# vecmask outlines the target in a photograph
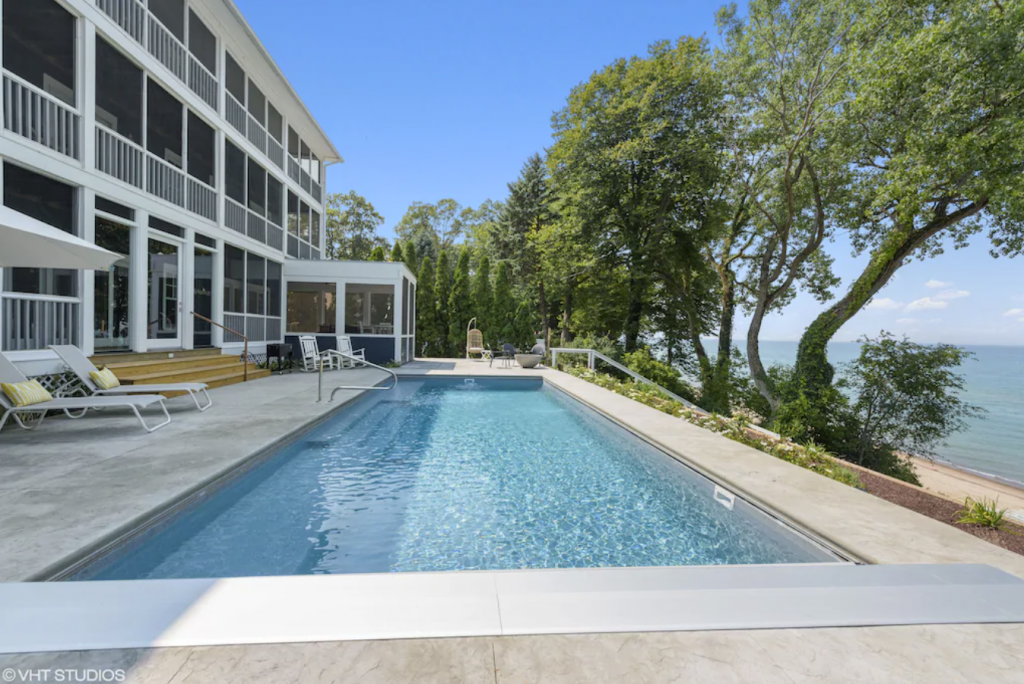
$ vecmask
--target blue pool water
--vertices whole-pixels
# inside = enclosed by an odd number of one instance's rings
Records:
[[[74,579],[132,579],[454,570],[777,563],[834,561],[835,557],[740,499],[731,511],[713,499],[714,484],[582,405],[537,381],[437,379],[403,379],[393,392],[377,392],[350,405],[301,440],[231,482],[203,501],[78,574]]]

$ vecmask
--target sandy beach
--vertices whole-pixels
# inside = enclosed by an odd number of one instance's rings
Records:
[[[1010,509],[1017,522],[1024,520],[1024,489],[1002,482],[990,479],[940,463],[916,457],[912,457],[916,467],[918,476],[925,489],[939,496],[962,504],[966,496],[976,500],[985,499],[998,499],[999,507]]]

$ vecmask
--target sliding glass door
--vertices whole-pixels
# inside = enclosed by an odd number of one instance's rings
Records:
[[[180,245],[169,241],[155,239],[151,237],[148,242],[148,304],[147,335],[150,348],[181,348],[180,306],[180,292],[181,252]]]
[[[131,227],[101,217],[95,219],[95,244],[124,256],[105,271],[96,271],[94,283],[94,348],[97,353],[129,350],[131,346],[129,323]]]

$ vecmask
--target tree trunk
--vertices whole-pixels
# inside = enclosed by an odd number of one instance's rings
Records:
[[[538,285],[540,314],[542,319],[542,339],[546,350],[550,345],[550,323],[548,313],[544,283],[541,280]]]
[[[885,286],[909,257],[928,240],[941,231],[982,211],[988,204],[988,199],[982,199],[948,215],[941,208],[929,223],[916,230],[911,224],[894,231],[873,254],[870,262],[842,299],[823,312],[808,326],[799,343],[794,378],[798,386],[802,386],[809,397],[815,397],[832,385],[834,370],[827,360],[827,344],[843,325],[861,310],[881,288]]]
[[[702,379],[704,386],[703,396],[708,396],[709,410],[727,413],[730,407],[730,392],[731,358],[734,316],[735,310],[735,283],[731,273],[722,278],[722,291],[720,299],[721,309],[719,324],[717,357],[713,370],[708,362],[707,371],[701,374],[708,376]]]
[[[760,357],[759,348],[759,335],[766,309],[763,303],[764,298],[759,296],[759,302],[751,321],[747,336],[747,351],[748,365],[752,379],[759,392],[769,403],[772,413],[776,413],[782,402],[774,390],[768,377]]]
[[[572,334],[570,330],[570,325],[572,316],[573,300],[572,284],[570,284],[564,296],[561,326],[561,342],[564,346],[572,341]]]

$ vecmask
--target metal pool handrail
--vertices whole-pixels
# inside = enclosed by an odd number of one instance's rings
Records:
[[[385,391],[393,389],[398,383],[398,376],[391,370],[375,364],[358,357],[335,350],[326,350],[320,354],[322,357],[319,370],[318,391],[318,403],[322,403],[323,373],[323,357],[329,356],[333,355],[379,369],[391,375],[394,381],[390,386],[338,386],[333,389],[330,396],[329,401],[332,402],[336,393],[343,390],[381,390]]]
[[[701,411],[704,411],[685,399],[673,393],[649,379],[639,374],[611,358],[593,349],[575,348],[554,348],[550,350],[552,354],[551,366],[556,367],[558,353],[582,353],[588,355],[588,368],[594,371],[595,359],[599,359],[639,381],[656,387],[673,399],[687,407]]]

